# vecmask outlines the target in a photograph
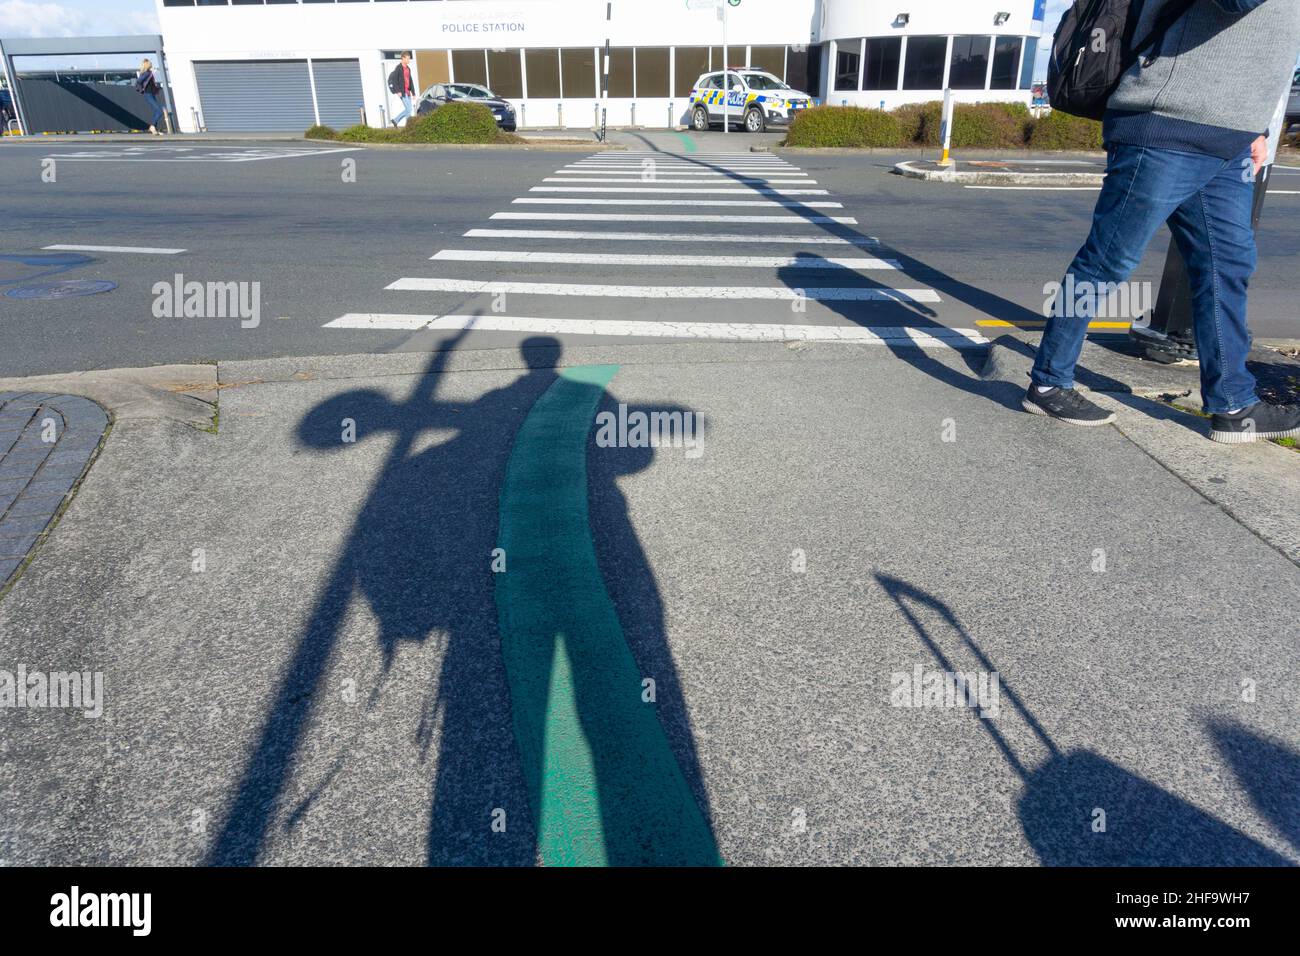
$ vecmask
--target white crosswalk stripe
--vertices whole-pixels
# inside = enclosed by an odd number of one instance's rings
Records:
[[[844,207],[840,202],[784,200],[656,199],[646,198],[585,198],[574,195],[570,197],[527,197],[514,199],[512,204],[567,205],[625,205],[684,207],[750,207],[804,209],[838,209]]]
[[[897,260],[868,257],[840,258],[824,258],[805,256],[725,256],[592,254],[548,252],[473,250],[442,250],[430,258],[435,261],[494,262],[612,266],[639,266],[696,267],[709,269],[732,268],[797,269],[812,270],[897,270],[901,267]]]
[[[699,243],[703,242],[748,244],[761,243],[799,245],[821,244],[867,246],[879,245],[879,240],[873,237],[857,236],[803,235],[705,234],[673,234],[646,232],[611,232],[551,230],[493,229],[479,228],[465,232],[465,238],[513,238],[606,241],[677,242]]]
[[[429,260],[454,274],[397,278],[384,287],[386,292],[496,297],[492,314],[348,313],[326,324],[326,328],[403,332],[454,330],[624,338],[836,342],[931,348],[969,348],[988,344],[978,331],[913,321],[943,300],[937,290],[918,284],[870,281],[869,275],[896,280],[905,274],[901,259],[875,254],[882,241],[855,231],[859,219],[818,211],[843,209],[817,181],[785,159],[769,154],[718,151],[680,155],[630,150],[575,159],[489,217],[493,222],[586,223],[588,228],[475,227],[463,232],[464,239],[492,240],[482,248],[438,249]],[[576,315],[526,317],[495,313],[510,295],[560,308],[553,300],[609,300],[612,317],[583,317],[592,307],[575,304]],[[751,307],[746,312],[779,321],[694,321],[700,300],[787,304]],[[820,303],[817,325],[779,322],[781,316],[805,311],[799,302]],[[622,319],[630,307],[613,301],[662,302],[644,319]],[[671,281],[580,281],[588,276],[632,278],[637,269],[645,276],[672,275]],[[672,231],[672,225],[726,224],[730,231]],[[661,253],[653,244],[684,244],[700,248],[688,254]],[[492,248],[507,240],[523,240],[537,248]],[[744,280],[725,285],[728,269],[744,272]],[[648,251],[611,252],[611,247],[639,245]],[[715,317],[737,308],[718,305],[709,308]],[[864,255],[846,255],[833,247],[864,250]],[[900,324],[860,321],[874,315]],[[680,278],[696,272],[705,283]],[[810,249],[828,247],[825,257]],[[530,274],[545,281],[524,281]],[[649,207],[640,213],[625,207]]]
[[[837,224],[856,225],[858,220],[853,217],[778,215],[701,215],[679,214],[631,214],[512,212],[501,212],[491,215],[491,220],[534,220],[602,222],[667,222],[690,223],[780,223],[790,225],[808,224],[813,225]]]
[[[419,331],[478,329],[482,331],[520,332],[536,334],[699,339],[722,341],[784,342],[795,341],[917,346],[923,348],[968,348],[985,346],[989,341],[974,329],[936,327],[923,329],[904,326],[828,326],[750,323],[718,323],[563,319],[501,316],[350,313],[328,323],[326,328]]]
[[[811,301],[846,302],[856,301],[939,302],[938,294],[929,289],[861,288],[808,288],[741,286],[653,286],[461,280],[441,278],[402,278],[386,287],[389,291],[457,292],[494,295],[499,293],[536,295],[650,299],[743,299],[789,301],[804,299]]]

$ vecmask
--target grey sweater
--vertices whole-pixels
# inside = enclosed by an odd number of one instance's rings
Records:
[[[1287,88],[1300,50],[1300,0],[1198,0],[1125,75],[1109,102],[1105,125],[1105,141],[1205,152],[1231,159],[1239,155],[1255,137],[1266,131],[1283,91]],[[1137,42],[1148,36],[1162,9],[1177,0],[1146,0],[1134,35]]]

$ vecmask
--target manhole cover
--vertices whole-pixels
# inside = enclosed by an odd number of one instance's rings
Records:
[[[6,297],[21,299],[56,299],[87,296],[111,291],[117,288],[117,283],[106,280],[67,280],[32,284],[10,289],[5,293]]]

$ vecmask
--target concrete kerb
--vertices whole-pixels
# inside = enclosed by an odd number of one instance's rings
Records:
[[[0,379],[0,391],[37,392],[84,396],[106,409],[113,423],[137,420],[172,420],[198,429],[211,430],[220,386],[216,364],[201,365],[173,365],[136,369],[77,372],[17,378]]]
[[[929,182],[951,183],[973,185],[1066,187],[1070,186],[1089,187],[1099,187],[1104,181],[1104,173],[1078,172],[1027,172],[980,170],[962,170],[959,162],[948,168],[926,168],[922,161],[910,160],[895,164],[894,171],[903,176]]]

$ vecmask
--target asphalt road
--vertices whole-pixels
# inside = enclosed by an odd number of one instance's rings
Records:
[[[702,138],[672,134],[626,137],[631,150],[672,149],[659,193],[602,193],[546,180],[631,177],[617,189],[643,189],[639,170],[582,170],[588,153],[539,150],[346,151],[288,144],[4,144],[0,150],[6,209],[0,222],[0,293],[50,269],[28,258],[51,244],[185,249],[176,256],[87,251],[49,279],[109,279],[118,288],[100,295],[55,301],[0,298],[0,375],[18,375],[179,362],[429,349],[446,336],[407,329],[323,328],[345,314],[474,315],[593,321],[746,323],[977,329],[981,320],[1034,320],[1044,305],[1043,284],[1057,279],[1087,230],[1094,192],[978,190],[904,180],[889,171],[900,156],[791,153],[755,156],[783,178],[771,188],[798,189],[802,178],[826,194],[765,198],[839,204],[840,208],[722,207],[716,201],[753,200],[753,194],[686,194],[698,178],[717,179],[718,152],[747,149],[747,137],[714,133]],[[1265,338],[1300,338],[1293,263],[1300,248],[1292,211],[1300,196],[1279,193],[1269,204],[1260,234],[1261,267],[1252,287],[1254,332]],[[186,281],[259,283],[260,322],[248,329],[235,319],[155,317],[156,283],[174,283],[177,274]],[[609,257],[707,257],[876,256],[897,264],[888,272],[626,261]],[[809,301],[795,312],[788,292],[829,288],[922,290],[923,299]],[[506,252],[580,257],[584,261],[429,261],[468,250],[490,258]],[[687,288],[732,286],[734,298],[658,298],[645,287]],[[586,237],[470,237],[465,233],[480,228],[583,232]],[[682,222],[626,218],[683,214],[713,217],[779,215],[787,221]],[[474,332],[465,347],[513,346],[528,332]],[[1158,281],[1166,243],[1158,236],[1135,279]],[[432,290],[388,290],[400,279],[452,281]],[[493,220],[500,216],[600,215],[605,220]],[[566,342],[598,345],[608,337],[560,332]],[[514,282],[503,299],[472,284]],[[556,285],[631,287],[619,291],[556,289]],[[799,221],[813,215],[856,220],[852,224]],[[1300,182],[1300,175],[1281,170],[1276,188]],[[55,182],[42,180],[45,159],[54,159]],[[700,233],[743,238],[700,242]],[[616,153],[595,161],[625,166]],[[613,232],[633,233],[634,240],[610,240]],[[355,162],[355,182],[343,167]],[[520,204],[538,198],[565,202]]]

